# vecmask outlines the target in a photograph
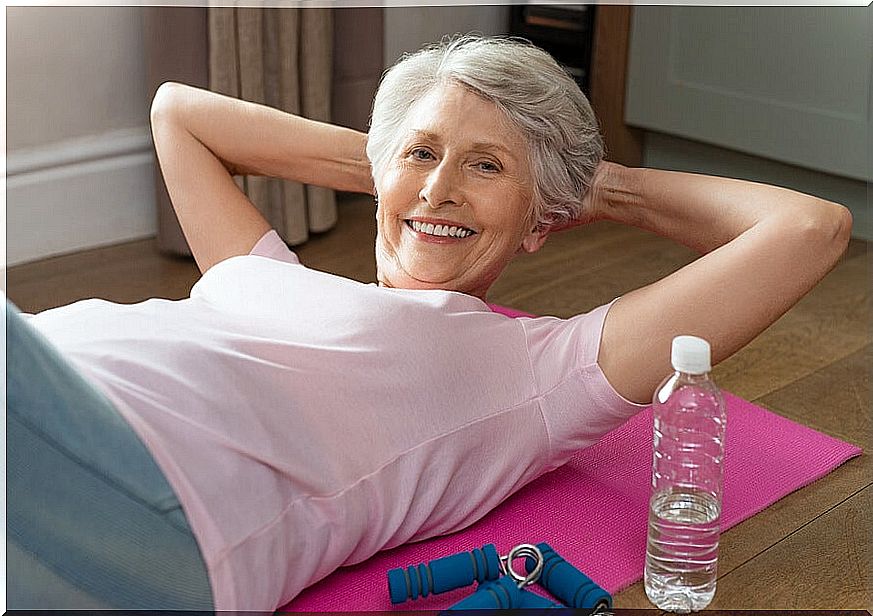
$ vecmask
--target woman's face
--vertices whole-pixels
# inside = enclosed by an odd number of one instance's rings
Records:
[[[378,196],[376,254],[379,283],[385,286],[398,288],[455,290],[484,298],[486,291],[517,252],[537,250],[546,238],[544,233],[534,232],[530,210],[532,183],[524,137],[495,106],[458,84],[437,87],[411,107],[405,122],[398,151],[376,182]]]

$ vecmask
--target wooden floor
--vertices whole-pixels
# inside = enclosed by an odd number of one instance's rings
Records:
[[[822,479],[786,497],[723,535],[720,554],[718,590],[712,609],[873,609],[871,533],[873,526],[873,467],[867,452]],[[812,292],[748,346],[715,368],[714,377],[723,388],[791,419],[867,449],[870,445],[871,289],[868,243],[855,239],[838,265]],[[540,252],[514,262],[494,287],[488,300],[530,312],[565,317],[592,309],[620,295],[666,275],[694,258],[692,251],[648,233],[607,223],[598,223],[553,236]],[[98,297],[125,303],[157,297],[176,299],[186,296],[199,274],[192,260],[158,254],[153,238],[17,266],[7,271],[7,296],[25,312],[36,312],[85,298]],[[309,266],[367,282],[375,281],[373,250],[375,223],[370,200],[348,199],[340,202],[340,222],[333,231],[316,237],[297,249],[301,261]],[[640,582],[616,596],[616,608],[650,608]]]

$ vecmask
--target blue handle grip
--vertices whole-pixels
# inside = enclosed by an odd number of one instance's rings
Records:
[[[570,608],[597,609],[612,609],[612,598],[610,594],[560,556],[547,543],[541,543],[537,545],[543,555],[544,561],[541,575],[538,581],[544,588]],[[525,558],[525,568],[529,574],[534,569],[535,563],[532,558]]]
[[[475,582],[481,583],[497,579],[500,575],[500,560],[494,544],[487,544],[482,548],[445,557],[415,566],[393,569],[388,572],[388,579],[390,598],[394,604],[471,585]]]
[[[503,577],[496,580],[485,582],[479,585],[476,591],[464,599],[449,608],[450,611],[461,610],[486,609],[508,609],[517,608],[521,602],[521,591],[514,580],[508,577]]]
[[[546,598],[523,589],[520,592],[520,603],[518,607],[523,609],[546,608],[565,608],[565,606],[559,603],[554,602]]]
[[[509,577],[502,577],[496,580],[481,583],[475,592],[451,607],[447,611],[494,609],[525,609],[548,608],[562,608],[563,606],[531,592],[518,588],[517,583]]]

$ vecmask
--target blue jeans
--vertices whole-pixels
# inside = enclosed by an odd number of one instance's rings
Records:
[[[7,365],[7,609],[123,609],[212,611],[214,606],[205,564],[177,497],[145,446],[108,400],[6,301]]]

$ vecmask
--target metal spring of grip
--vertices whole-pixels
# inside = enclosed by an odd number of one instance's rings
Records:
[[[544,564],[544,558],[542,552],[537,546],[530,544],[521,544],[512,548],[507,555],[500,557],[500,565],[503,573],[511,578],[517,583],[519,588],[523,588],[538,581],[542,572]],[[515,559],[524,557],[532,558],[535,562],[534,568],[523,577],[513,570],[512,563]]]

